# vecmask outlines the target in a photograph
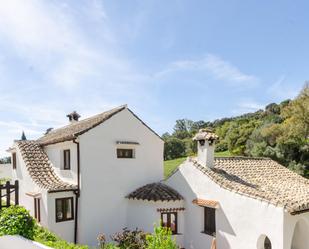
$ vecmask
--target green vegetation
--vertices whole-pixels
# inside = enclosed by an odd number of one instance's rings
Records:
[[[176,167],[181,163],[184,157],[194,155],[197,147],[192,138],[199,129],[208,127],[212,128],[219,137],[216,147],[217,156],[227,156],[231,155],[240,156],[268,157],[273,159],[300,174],[309,178],[309,83],[306,83],[303,89],[294,100],[286,100],[278,104],[272,103],[266,106],[265,109],[235,117],[218,119],[212,122],[200,121],[194,121],[187,119],[183,119],[177,120],[172,134],[166,133],[161,136],[165,142],[164,160],[168,160],[165,163],[165,175],[168,175]],[[177,158],[178,160],[168,161]]]
[[[34,235],[35,225],[35,221],[33,218],[25,208],[18,206],[11,206],[8,208],[3,208],[0,213],[0,236],[5,235],[20,235],[24,237],[29,239],[33,239]]]
[[[6,184],[6,182],[12,180],[9,178],[0,178],[0,185]]]
[[[183,157],[181,158],[169,160],[164,161],[164,176],[167,177],[181,164],[186,160],[186,157]]]
[[[164,174],[165,178],[169,176],[177,167],[185,161],[187,157],[181,157],[179,158],[178,158],[170,160],[165,160],[164,163]],[[231,156],[231,153],[228,151],[224,151],[220,152],[215,152],[215,156],[218,157],[226,157]]]
[[[70,243],[58,237],[58,236],[44,228],[38,225],[36,225],[34,232],[34,240],[49,247],[57,249],[88,249],[88,246],[78,245],[76,245],[72,243]]]
[[[0,164],[7,164],[11,163],[11,157],[2,157],[4,158],[0,158]]]
[[[146,236],[146,238],[147,244],[146,249],[178,249],[178,247],[176,243],[175,238],[173,240],[172,236],[172,232],[168,229],[158,226],[159,227],[155,227],[154,230],[153,234],[150,234]]]
[[[24,237],[38,242],[55,249],[89,249],[89,247],[84,245],[76,245],[63,240],[53,233],[37,224],[35,220],[24,207],[18,206],[11,206],[7,208],[3,208],[0,212],[0,236],[7,235],[20,235]],[[160,227],[155,227],[154,234],[147,234],[140,230],[136,229],[132,231],[126,228],[124,228],[122,232],[116,234],[111,237],[114,243],[106,243],[106,238],[104,234],[100,234],[97,239],[99,248],[102,249],[157,249],[177,249],[176,243],[172,238],[170,230]]]

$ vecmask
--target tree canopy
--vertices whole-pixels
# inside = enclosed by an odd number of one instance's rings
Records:
[[[268,104],[265,109],[235,117],[218,119],[211,122],[207,121],[193,121],[189,119],[183,119],[177,120],[172,134],[166,134],[162,137],[166,142],[164,158],[169,159],[196,153],[196,147],[192,139],[193,135],[201,128],[212,127],[219,137],[216,147],[216,151],[229,151],[232,155],[241,156],[269,157],[277,161],[295,171],[305,176],[309,176],[309,83],[307,82],[297,97],[292,100],[285,100],[278,104],[274,103]]]

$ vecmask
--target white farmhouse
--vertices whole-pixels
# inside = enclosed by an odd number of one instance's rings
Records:
[[[262,158],[214,158],[214,147],[217,136],[209,131],[203,129],[195,136],[198,146],[198,158],[188,158],[167,180],[163,182],[163,140],[142,121],[126,105],[114,109],[80,121],[77,112],[69,114],[70,124],[64,127],[49,131],[46,135],[36,141],[16,141],[10,149],[12,156],[13,179],[19,180],[20,188],[20,204],[25,206],[40,223],[67,240],[95,246],[97,234],[104,233],[108,236],[120,231],[125,227],[132,229],[139,228],[148,232],[152,231],[154,223],[161,223],[171,229],[176,240],[182,248],[207,249],[216,244],[218,249],[309,249],[309,181],[271,160]]]

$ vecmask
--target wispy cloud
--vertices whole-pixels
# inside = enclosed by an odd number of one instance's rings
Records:
[[[254,112],[265,108],[265,104],[262,104],[258,102],[251,100],[244,100],[237,104],[236,108],[233,109],[232,112],[233,115],[238,115],[246,113]]]
[[[202,71],[216,79],[238,84],[256,85],[259,80],[256,76],[244,73],[234,65],[228,61],[224,60],[218,56],[213,54],[207,54],[206,56],[200,59],[190,60],[181,60],[173,62],[169,65],[167,69],[162,71],[157,74],[158,77],[161,77],[172,72],[177,71]]]
[[[284,100],[282,99],[294,98],[299,93],[300,89],[294,88],[296,87],[292,84],[290,84],[287,82],[287,78],[285,75],[281,75],[274,83],[270,85],[270,86],[267,90],[267,92],[270,96],[274,98]]]

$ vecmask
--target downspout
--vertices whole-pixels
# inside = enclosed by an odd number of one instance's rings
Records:
[[[73,141],[77,146],[77,190],[74,191],[76,197],[75,200],[75,216],[74,233],[74,242],[76,245],[77,241],[78,225],[78,200],[80,196],[80,146],[79,142],[76,141],[76,138],[74,138]]]

